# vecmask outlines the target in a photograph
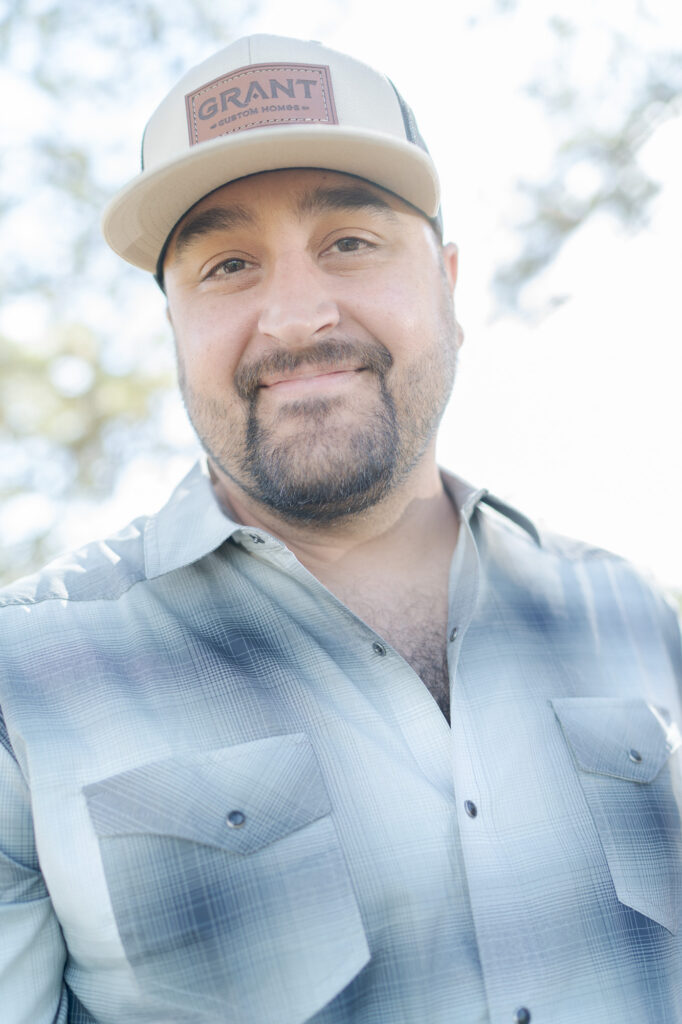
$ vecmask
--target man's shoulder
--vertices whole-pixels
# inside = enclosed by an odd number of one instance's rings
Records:
[[[137,584],[154,579],[195,562],[218,547],[230,534],[234,526],[222,513],[213,497],[204,466],[198,462],[177,486],[166,503],[157,513],[138,517],[121,530],[104,539],[93,541],[78,549],[64,554],[36,573],[25,577],[0,590],[0,609],[12,606],[29,606],[51,601],[82,602],[115,601]]]
[[[558,532],[554,531],[526,515],[514,506],[487,491],[480,499],[478,507],[487,532],[504,536],[511,542],[515,541],[531,550],[536,550],[539,554],[575,562],[608,561],[636,571],[631,563],[620,554],[591,542]]]
[[[638,617],[643,621],[663,623],[673,636],[673,643],[679,650],[679,610],[671,597],[649,571],[610,549],[548,529],[542,524],[537,524],[513,507],[487,493],[478,504],[479,547],[487,552],[503,575],[510,575],[527,587],[560,587],[564,597],[584,602],[595,609],[611,608],[626,618]]]
[[[106,538],[94,541],[72,551],[67,551],[36,572],[19,579],[0,590],[0,607],[34,605],[51,600],[66,601],[114,600],[136,583],[145,578],[144,533],[149,517],[144,516],[136,519],[120,531]]]

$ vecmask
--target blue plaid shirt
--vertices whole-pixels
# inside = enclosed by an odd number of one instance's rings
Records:
[[[514,1024],[682,1023],[682,879],[679,634],[674,612],[620,558],[554,537],[541,537],[523,516],[450,477],[447,482],[463,518],[452,573],[447,644],[451,682],[451,730],[421,680],[398,654],[312,577],[282,542],[262,531],[232,523],[219,510],[201,465],[182,483],[163,510],[13,586],[0,599],[0,972],[0,1018],[4,1024],[303,1024]]]

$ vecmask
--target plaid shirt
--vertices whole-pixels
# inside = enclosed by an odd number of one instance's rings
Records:
[[[532,524],[488,495],[448,478],[463,521],[452,571],[447,645],[451,682],[451,730],[424,685],[402,658],[307,572],[283,543],[260,530],[231,523],[218,509],[204,467],[195,468],[162,511],[8,589],[0,599],[0,855],[0,1018],[4,1024],[302,1024],[461,1024],[682,1023],[682,878],[679,632],[674,612],[620,558],[554,537],[539,538]]]

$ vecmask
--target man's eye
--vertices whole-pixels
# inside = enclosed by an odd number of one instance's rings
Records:
[[[342,252],[353,252],[370,247],[370,243],[360,238],[354,237],[346,237],[337,240],[334,244],[337,249]]]
[[[244,259],[236,258],[230,258],[217,265],[214,271],[228,275],[232,274],[244,269],[246,265],[246,261]]]
[[[247,267],[247,260],[240,258],[234,257],[222,261],[209,270],[206,276],[207,278],[233,275],[243,270]]]

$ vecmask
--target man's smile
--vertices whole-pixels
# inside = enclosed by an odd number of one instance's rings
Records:
[[[299,394],[333,389],[345,386],[362,373],[365,367],[353,368],[339,368],[329,369],[317,367],[303,366],[296,370],[281,372],[261,381],[259,385],[261,390],[273,393],[295,393]]]

